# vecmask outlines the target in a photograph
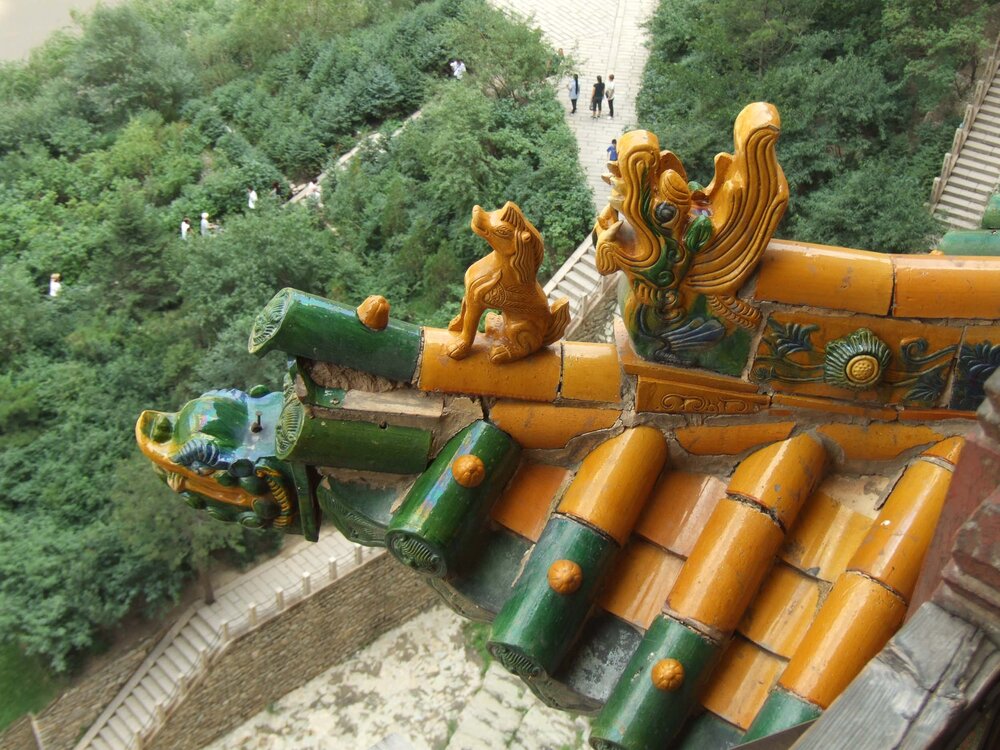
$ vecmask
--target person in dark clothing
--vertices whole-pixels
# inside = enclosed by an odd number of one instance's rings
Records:
[[[605,92],[605,86],[600,75],[598,75],[597,80],[592,89],[591,106],[592,118],[598,118],[601,116],[602,104]]]

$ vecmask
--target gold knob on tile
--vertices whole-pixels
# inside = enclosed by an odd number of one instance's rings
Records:
[[[668,692],[675,691],[682,686],[684,679],[684,667],[677,659],[667,658],[659,661],[653,665],[651,672],[651,681],[656,688],[662,691]]]
[[[575,592],[580,588],[583,578],[583,572],[580,565],[570,560],[563,559],[553,562],[548,570],[547,577],[550,588],[558,594],[567,595]]]
[[[464,487],[471,488],[479,486],[483,482],[486,473],[483,461],[477,456],[470,454],[463,454],[455,459],[452,466],[452,473],[456,482]]]
[[[874,356],[867,354],[863,354],[854,357],[849,361],[845,369],[845,373],[848,380],[852,383],[859,386],[864,385],[868,385],[877,381],[881,375],[881,367],[879,362]]]
[[[387,327],[389,319],[390,305],[385,297],[378,295],[373,295],[366,298],[356,310],[359,319],[363,325],[372,330],[380,331]]]

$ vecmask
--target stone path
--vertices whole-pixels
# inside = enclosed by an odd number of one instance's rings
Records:
[[[492,662],[484,674],[477,655],[466,650],[463,627],[469,627],[464,620],[441,605],[388,632],[364,650],[276,702],[237,729],[208,746],[205,750],[365,750],[378,747],[405,750],[575,750],[585,747],[586,720],[543,706],[520,681]]]
[[[551,45],[564,51],[575,63],[581,86],[581,94],[576,115],[570,115],[566,79],[559,83],[559,99],[566,107],[567,121],[577,137],[581,164],[585,169],[598,209],[605,204],[609,189],[600,176],[606,171],[607,149],[611,139],[636,126],[635,99],[640,88],[642,72],[648,55],[643,25],[659,4],[656,0],[491,0],[491,4],[529,18],[529,23],[540,28]],[[606,101],[602,118],[593,120],[588,110],[591,90],[598,74],[606,81],[608,74],[615,74],[615,118],[608,118]]]
[[[332,530],[326,530],[317,544],[291,539],[281,554],[218,589],[214,603],[197,605],[182,615],[75,746],[79,750],[119,750],[134,746],[137,739],[160,721],[160,715],[182,696],[186,685],[203,669],[209,655],[218,651],[229,639],[257,622],[275,615],[298,598],[307,595],[306,588],[318,588],[367,559],[356,545]]]

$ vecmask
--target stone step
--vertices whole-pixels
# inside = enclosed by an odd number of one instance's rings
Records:
[[[107,722],[101,732],[101,735],[108,739],[119,743],[123,747],[129,747],[134,741],[134,733],[130,731],[128,727],[122,719],[115,714]]]
[[[143,679],[143,683],[158,700],[160,705],[166,705],[170,698],[175,692],[176,684],[172,682],[162,668],[154,664],[149,670]]]
[[[115,712],[114,716],[121,719],[133,736],[141,733],[145,727],[143,723],[130,708],[127,700],[119,705]]]
[[[992,184],[985,181],[978,181],[970,179],[961,174],[953,172],[949,178],[947,184],[949,188],[958,188],[968,193],[976,194],[983,193],[988,194],[992,192]]]
[[[972,143],[977,145],[986,150],[995,149],[1000,147],[1000,137],[993,137],[985,131],[975,127],[970,133],[966,140],[966,144]]]
[[[984,173],[982,169],[973,168],[958,161],[953,169],[951,174],[960,176],[968,180],[976,182],[988,182],[994,178],[991,174]]]
[[[175,638],[173,644],[179,649],[190,664],[194,665],[198,664],[202,653],[208,651],[209,647],[206,641],[198,631],[193,628],[184,628]]]
[[[959,184],[950,181],[942,193],[942,197],[946,195],[950,197],[953,205],[960,205],[963,201],[970,206],[985,205],[990,193],[988,190],[971,190],[963,187]]]
[[[157,696],[150,692],[149,687],[146,680],[143,680],[133,688],[132,697],[136,698],[142,705],[148,709],[151,715],[155,715],[156,706],[163,705],[165,696],[161,694]]]
[[[146,704],[138,695],[133,692],[125,700],[121,705],[134,719],[142,728],[148,727],[152,722],[154,711],[153,707]]]
[[[583,287],[567,275],[559,284],[556,289],[557,294],[568,296],[571,302],[576,302],[586,295],[587,289]]]
[[[191,618],[186,625],[185,630],[191,629],[201,637],[207,645],[216,641],[218,631],[209,624],[202,615],[200,611]]]
[[[194,671],[195,663],[192,663],[177,646],[175,642],[166,648],[158,661],[163,662],[169,662],[178,675],[187,675]]]
[[[1000,127],[1000,116],[986,111],[980,110],[975,119],[974,123],[974,127],[984,123],[991,127]]]
[[[990,169],[990,166],[1000,154],[1000,146],[985,144],[969,139],[968,138],[963,146],[959,161],[963,160],[981,164],[984,171]]]
[[[90,747],[93,750],[124,750],[124,748],[119,748],[111,744],[99,735],[92,740]]]
[[[943,195],[938,205],[938,209],[946,212],[953,217],[961,219],[964,222],[972,222],[972,228],[978,227],[981,222],[982,214],[976,211],[975,207],[946,195]]]
[[[566,278],[570,279],[575,284],[584,290],[586,294],[592,293],[599,285],[594,280],[585,274],[579,268],[575,268],[568,273]]]

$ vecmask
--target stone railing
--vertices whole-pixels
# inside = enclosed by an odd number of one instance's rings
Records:
[[[930,202],[931,211],[935,209],[959,157],[981,107],[989,91],[994,78],[1000,65],[1000,36],[998,36],[992,52],[986,63],[982,74],[977,82],[970,102],[966,107],[962,123],[956,130],[950,151],[944,157],[940,176],[934,178]]]
[[[151,708],[149,722],[136,731],[126,748],[141,748],[156,735],[176,708],[185,701],[189,694],[203,678],[211,664],[223,654],[230,644],[251,631],[274,619],[291,607],[311,597],[369,560],[385,553],[382,549],[357,546],[349,554],[330,559],[326,568],[316,576],[305,571],[297,582],[285,587],[275,589],[273,598],[264,605],[249,605],[244,613],[223,623],[198,656],[197,660],[186,674],[182,674],[164,699]],[[190,621],[206,605],[194,605],[183,613],[75,746],[74,750],[87,750],[108,722],[151,670]],[[46,750],[45,746],[39,743],[39,750]]]

